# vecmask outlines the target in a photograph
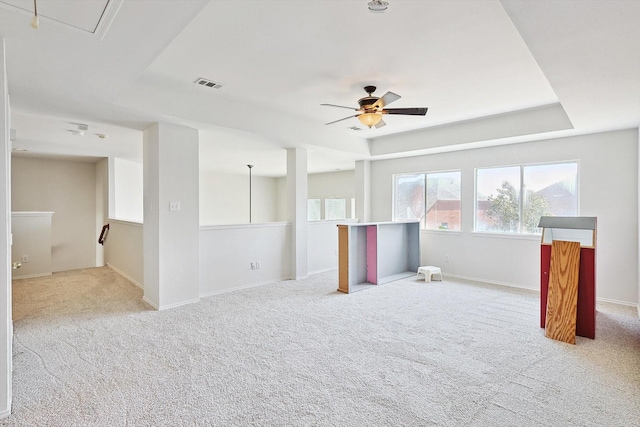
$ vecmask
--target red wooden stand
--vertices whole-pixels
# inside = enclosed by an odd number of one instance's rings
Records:
[[[577,306],[576,335],[593,339],[595,339],[596,304],[595,287],[595,248],[583,247],[580,251],[580,265],[578,289]],[[551,259],[551,245],[545,244],[541,244],[541,273],[540,318],[540,327],[545,329],[550,265]]]

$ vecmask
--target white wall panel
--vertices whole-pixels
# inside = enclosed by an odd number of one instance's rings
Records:
[[[141,222],[143,219],[143,164],[118,158],[114,158],[114,173],[115,195],[115,218],[127,221]]]
[[[109,222],[110,228],[104,244],[105,260],[106,264],[126,277],[140,287],[143,288],[144,279],[143,250],[143,224],[110,219]]]
[[[52,223],[52,272],[95,267],[97,238],[96,231],[96,164],[88,162],[18,157],[14,157],[12,171],[12,210],[17,211],[50,211],[55,212]]]
[[[416,157],[372,162],[372,216],[374,221],[389,221],[392,214],[392,174],[403,173],[462,169],[462,229],[461,233],[422,232],[422,265],[437,265],[448,274],[539,290],[539,237],[507,236],[473,233],[474,189],[474,168],[496,166],[579,160],[579,196],[580,216],[598,216],[597,277],[597,297],[636,305],[638,298],[638,129],[587,135]],[[445,262],[445,255],[449,255],[451,261]]]
[[[244,287],[256,285],[289,278],[291,273],[290,263],[291,237],[291,225],[286,223],[255,224],[200,227],[200,296],[202,297]],[[260,261],[260,268],[252,269],[252,264]]]
[[[231,174],[223,174],[210,171],[200,171],[200,225],[249,224],[249,171],[247,167],[247,175]],[[252,200],[251,209],[252,223],[260,223],[281,221],[278,211],[278,179],[253,175],[252,180],[251,196]]]

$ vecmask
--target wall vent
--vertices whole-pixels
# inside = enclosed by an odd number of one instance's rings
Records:
[[[222,84],[214,82],[210,80],[203,78],[198,78],[194,83],[199,85],[202,86],[210,88],[218,89],[222,87]]]

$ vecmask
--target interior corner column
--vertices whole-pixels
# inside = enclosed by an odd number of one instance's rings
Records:
[[[287,205],[288,219],[292,224],[291,255],[291,276],[295,279],[300,279],[308,276],[307,244],[307,195],[308,191],[307,160],[307,153],[306,149],[296,148],[289,148],[287,151]]]
[[[6,65],[5,45],[4,39],[0,37],[0,189],[0,249],[0,280],[2,284],[0,295],[0,419],[11,415],[12,389],[12,338],[13,334],[11,286],[11,155],[10,128],[10,111]]]
[[[108,213],[109,195],[109,185],[108,181],[109,177],[108,164],[108,159],[104,158],[96,163],[96,235],[99,236],[102,230],[103,225],[107,223],[109,219]],[[95,242],[96,254],[95,267],[101,267],[105,265],[104,250],[104,246]]]
[[[371,199],[370,174],[371,162],[368,160],[355,161],[355,188],[356,210],[356,218],[358,218],[360,222],[371,222]]]
[[[143,139],[144,211],[143,239],[144,245],[144,300],[160,310],[199,301],[199,130],[167,123],[157,123],[145,130]]]

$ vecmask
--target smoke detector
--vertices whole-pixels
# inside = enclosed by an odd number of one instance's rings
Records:
[[[67,131],[74,135],[83,136],[88,129],[88,125],[83,123],[69,122],[68,121],[69,124],[73,125],[77,128],[75,129],[67,129]]]
[[[88,125],[83,123],[70,122],[68,123],[76,126],[78,131],[82,131],[83,132],[88,130]]]

